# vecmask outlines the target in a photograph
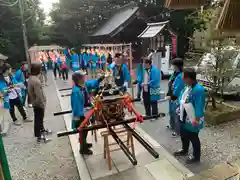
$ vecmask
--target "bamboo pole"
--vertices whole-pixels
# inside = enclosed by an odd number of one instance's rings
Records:
[[[12,180],[10,173],[9,167],[8,165],[7,158],[5,152],[4,146],[3,144],[2,137],[0,134],[0,152],[1,166],[0,164],[1,168],[1,169],[3,173],[4,179],[2,180]]]
[[[129,63],[130,68],[129,66],[130,72],[130,86],[132,90],[132,96],[134,99],[134,85],[133,87],[132,82],[133,82],[131,74],[133,69],[132,62],[132,44],[130,44],[129,47],[129,52],[130,50],[129,54],[130,64]]]

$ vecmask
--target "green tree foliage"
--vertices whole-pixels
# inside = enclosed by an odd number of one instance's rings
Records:
[[[132,1],[130,0],[70,0],[66,1],[64,0],[60,0],[59,3],[54,5],[54,8],[50,15],[52,19],[51,37],[53,41],[57,43],[62,45],[73,46],[77,46],[84,43],[88,40],[87,35],[91,34],[116,12],[116,9]],[[164,0],[134,0],[139,6],[144,15],[145,23],[153,22],[157,22],[161,21],[170,20],[171,27],[179,36],[179,42],[184,45],[179,47],[179,53],[182,57],[187,50],[189,38],[187,38],[192,36],[194,29],[198,29],[199,24],[191,19],[186,19],[187,16],[195,11],[189,10],[173,11],[163,8]]]
[[[16,62],[26,60],[25,55],[22,30],[22,25],[20,16],[20,12],[18,4],[11,6],[6,6],[2,4],[3,0],[0,3],[0,53],[1,53],[9,57],[8,62],[14,66],[18,63]],[[24,9],[24,18],[26,21],[27,32],[29,44],[30,47],[34,44],[41,44],[41,38],[45,38],[45,30],[44,23],[45,17],[42,10],[39,7],[39,0],[25,0],[23,5]],[[10,3],[14,1],[12,0]]]

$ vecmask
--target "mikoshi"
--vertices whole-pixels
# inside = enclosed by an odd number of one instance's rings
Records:
[[[184,9],[195,9],[200,7],[201,6],[206,4],[207,0],[165,0],[165,5],[164,5],[166,8],[179,10]]]
[[[9,168],[7,159],[3,143],[1,134],[0,137],[0,179],[3,180],[12,180]]]
[[[101,51],[105,52],[106,56],[105,54],[106,59],[110,53],[112,57],[114,57],[116,53],[124,53],[127,57],[128,61],[128,65],[130,73],[133,71],[132,68],[132,44],[130,43],[126,44],[85,44],[81,45],[90,53],[91,51],[89,50],[94,48],[100,50],[101,48]],[[134,88],[132,85],[132,94],[134,97]],[[130,84],[132,84],[131,81]],[[131,80],[132,82],[132,79]]]

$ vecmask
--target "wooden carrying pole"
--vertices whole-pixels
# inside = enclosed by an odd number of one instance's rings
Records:
[[[206,4],[206,0],[165,0],[165,5],[164,5],[166,8],[179,10],[186,9],[192,9],[201,8],[199,7],[203,5]]]

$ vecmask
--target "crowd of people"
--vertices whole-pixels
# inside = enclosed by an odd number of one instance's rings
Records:
[[[174,68],[174,71],[169,82],[169,89],[167,93],[166,100],[169,100],[169,110],[170,118],[169,125],[166,127],[173,130],[172,134],[175,138],[178,134],[181,138],[182,144],[182,148],[174,153],[175,156],[184,156],[188,154],[190,141],[193,146],[193,156],[187,159],[187,163],[194,163],[200,161],[201,149],[199,137],[199,131],[203,128],[205,105],[205,89],[196,81],[196,73],[194,69],[190,68],[184,69],[183,60],[178,58],[171,61]],[[145,110],[145,114],[148,116],[154,116],[159,114],[158,109],[158,102],[161,97],[161,75],[160,70],[153,66],[151,58],[143,58],[139,64],[137,70],[137,76],[134,83],[138,85],[138,98],[143,99]],[[84,89],[88,87],[88,81],[85,82],[84,77],[86,75],[83,71],[73,73],[73,80],[75,84],[73,87],[71,100],[73,121],[73,128],[77,128],[84,118],[84,95],[86,92],[83,93]],[[110,70],[114,73],[114,80],[117,86],[125,90],[128,86],[130,79],[130,74],[127,65],[121,60],[125,57],[120,53],[116,53],[111,63],[108,64],[107,69]],[[90,155],[93,153],[90,149],[92,145],[86,142],[87,134],[80,134],[80,153]],[[92,88],[99,88],[99,80],[96,80]]]
[[[187,159],[188,163],[199,162],[201,149],[200,142],[198,135],[204,123],[205,97],[205,92],[203,87],[196,81],[196,73],[194,69],[188,68],[184,69],[183,59],[177,58],[171,61],[174,68],[174,72],[170,78],[166,100],[169,100],[169,107],[170,121],[167,127],[173,131],[172,135],[175,137],[180,135],[182,143],[182,149],[174,153],[175,156],[184,156],[188,153],[189,147],[190,141],[193,146],[193,158]],[[27,62],[23,62],[21,67],[13,74],[10,65],[6,63],[1,67],[0,80],[0,95],[3,108],[8,109],[14,124],[18,125],[22,124],[18,120],[15,115],[14,107],[17,107],[24,121],[29,121],[24,107],[27,101],[28,106],[33,107],[34,113],[34,133],[38,142],[44,142],[48,141],[45,135],[51,132],[43,126],[44,113],[46,105],[46,98],[43,89],[44,82],[47,82],[47,61],[42,59],[37,63],[31,64],[31,73],[29,74]],[[66,80],[68,79],[68,71],[71,67],[73,71],[72,80],[74,83],[71,96],[72,116],[72,129],[76,128],[81,124],[84,119],[84,107],[89,101],[88,97],[91,89],[98,89],[101,81],[106,77],[95,78],[85,81],[88,70],[95,70],[97,67],[113,73],[113,82],[125,92],[127,89],[131,78],[128,66],[124,60],[126,57],[121,53],[116,53],[113,59],[110,54],[105,62],[105,55],[98,56],[97,54],[93,54],[89,55],[90,60],[85,63],[87,54],[84,51],[81,56],[71,53],[70,60],[70,66],[67,59],[69,55],[65,53],[64,58],[58,57],[52,59],[50,54],[49,56],[53,64],[53,71],[56,78],[57,71],[59,71],[59,76]],[[145,108],[145,114],[148,116],[156,116],[159,114],[158,103],[161,97],[161,72],[153,65],[151,58],[142,58],[137,68],[137,75],[134,84],[137,84],[138,90],[138,98],[143,99],[143,103]],[[92,145],[86,142],[87,133],[80,133],[80,153],[91,155],[92,151],[90,149]],[[77,66],[74,59],[79,58],[83,60],[82,65]],[[101,59],[101,63],[97,63],[99,59]],[[95,59],[90,56],[96,56]]]

